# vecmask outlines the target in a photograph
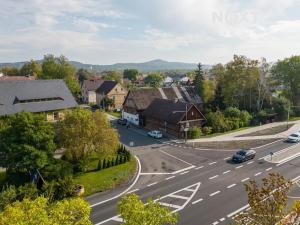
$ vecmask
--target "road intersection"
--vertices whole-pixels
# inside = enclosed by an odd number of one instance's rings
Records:
[[[143,201],[152,198],[180,214],[179,224],[185,225],[230,224],[234,216],[241,211],[247,209],[247,196],[243,185],[250,180],[255,179],[259,180],[271,172],[278,172],[287,178],[292,179],[299,176],[300,159],[294,158],[278,163],[271,162],[268,158],[271,151],[277,155],[284,154],[290,149],[300,149],[299,144],[292,144],[279,141],[257,149],[257,154],[255,159],[241,164],[234,164],[229,160],[234,151],[211,150],[209,151],[188,147],[183,144],[165,140],[160,143],[144,135],[122,127],[118,127],[121,134],[121,141],[126,144],[133,140],[135,141],[135,147],[131,149],[137,157],[140,162],[140,170],[133,184],[129,187],[121,187],[111,192],[95,195],[88,198],[92,206],[92,213],[91,218],[95,224],[120,224],[120,219],[117,215],[117,203],[123,193],[135,193],[139,195]]]

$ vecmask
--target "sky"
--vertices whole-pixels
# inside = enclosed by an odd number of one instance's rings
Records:
[[[195,63],[200,62],[206,64],[226,63],[232,59],[234,54],[244,55],[250,58],[259,59],[264,56],[268,61],[275,61],[300,53],[300,0],[139,0],[0,0],[0,62],[26,61],[32,59],[41,59],[45,54],[64,55],[69,59],[92,64],[111,64],[119,62],[142,62],[157,59]]]

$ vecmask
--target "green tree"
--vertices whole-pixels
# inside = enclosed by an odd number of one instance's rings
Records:
[[[28,172],[34,169],[39,169],[44,167],[52,157],[55,149],[54,137],[55,135],[53,125],[45,120],[45,115],[41,114],[33,114],[29,112],[23,112],[11,116],[8,121],[8,127],[0,132],[0,138],[3,142],[1,148],[0,147],[1,166],[7,168],[8,171]]]
[[[135,82],[137,79],[139,73],[138,70],[134,69],[125,69],[123,73],[123,78],[125,78],[133,82]]]
[[[115,81],[119,83],[121,83],[122,79],[121,74],[119,71],[106,71],[108,72],[104,72],[104,74],[102,78],[104,79],[102,80],[111,80]]]
[[[80,88],[79,82],[77,80],[75,76],[75,71],[76,71],[75,67],[70,64],[67,58],[63,56],[57,57],[56,57],[52,55],[45,55],[44,58],[42,65],[42,72],[38,77],[41,79],[64,79],[68,87],[72,93],[75,97],[79,98]]]
[[[215,133],[225,132],[226,131],[230,130],[230,127],[224,115],[221,111],[217,111],[215,112],[211,112],[206,115],[207,122],[207,126],[208,126],[212,127],[212,131]]]
[[[106,116],[103,112],[99,111],[93,113],[87,110],[81,109],[77,109],[67,113],[64,120],[60,122],[59,128],[60,126],[59,141],[61,146],[67,149],[66,154],[67,159],[73,163],[76,170],[83,171],[85,170],[89,159],[92,153],[97,154],[99,158],[104,158],[108,155],[112,154],[116,152],[118,147],[118,135],[116,131],[111,127],[109,122]]]
[[[254,225],[275,225],[286,217],[287,209],[287,202],[288,198],[287,195],[291,187],[292,183],[288,181],[282,176],[276,173],[270,173],[268,177],[262,179],[262,184],[260,188],[256,181],[251,181],[245,185],[246,191],[248,195],[248,202],[251,209],[241,212],[235,219],[238,225],[243,225],[249,224]]]
[[[0,224],[5,225],[11,225],[15,224],[24,225],[41,225],[39,224],[48,225],[56,224],[65,225],[72,224],[89,225],[93,225],[89,218],[90,213],[91,209],[88,203],[81,198],[77,198],[67,199],[50,204],[47,198],[39,197],[34,200],[26,199],[26,198],[22,201],[17,201],[12,204],[7,206],[0,214]]]
[[[279,61],[273,66],[271,70],[273,79],[275,79],[278,83],[278,85],[283,85],[284,87],[283,93],[285,97],[289,99],[294,106],[299,106],[300,104],[300,88],[299,90],[300,82],[300,56],[292,56],[292,57],[284,59]],[[299,107],[294,110],[299,114],[300,112]]]
[[[210,71],[209,70],[210,75],[214,81],[215,85],[215,89],[214,98],[212,101],[212,105],[215,109],[220,110],[225,109],[226,105],[225,107],[223,92],[223,87],[222,82],[224,78],[225,71],[225,67],[221,64],[217,64],[213,66]]]
[[[33,60],[32,60],[28,62],[27,62],[21,67],[20,71],[20,75],[25,76],[29,75],[32,76],[40,76],[42,71],[42,69],[40,64]]]
[[[195,81],[194,79],[195,86],[198,91],[199,94],[202,98],[203,94],[203,89],[204,73],[202,68],[202,64],[200,62],[197,66],[197,69],[195,71]]]
[[[152,87],[160,87],[162,83],[163,79],[162,75],[159,73],[150,73],[145,79],[145,84]]]
[[[155,225],[176,224],[178,219],[178,214],[172,214],[169,208],[160,206],[159,202],[155,202],[150,199],[147,202],[147,204],[145,204],[141,201],[137,195],[131,194],[132,195],[124,196],[118,204],[118,212],[124,220],[123,225]]]
[[[278,98],[274,98],[273,103],[274,110],[277,115],[276,115],[279,120],[286,120],[288,116],[288,113],[290,105],[290,101],[284,97],[280,97]]]
[[[81,83],[85,80],[88,80],[91,76],[92,75],[90,71],[86,69],[80,68],[77,72],[78,79]]]
[[[214,98],[215,92],[215,86],[214,81],[206,79],[205,78],[202,82],[202,95],[199,95],[203,98],[202,99],[204,102],[205,103],[211,102]]]
[[[8,66],[6,67],[1,68],[1,71],[4,75],[9,76],[18,76],[20,75],[20,71],[17,69],[19,68],[13,67]]]

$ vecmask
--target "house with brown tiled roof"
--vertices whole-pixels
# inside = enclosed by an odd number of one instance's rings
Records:
[[[0,81],[16,81],[20,80],[18,81],[27,80],[36,80],[36,77],[34,76],[9,76],[3,75],[1,76],[0,74]]]
[[[192,127],[202,127],[205,121],[205,118],[198,107],[194,103],[182,102],[178,100],[171,100],[155,98],[143,113],[145,119],[144,127],[150,130],[159,130],[166,134],[178,137],[179,138],[184,138],[188,129]]]
[[[85,103],[91,104],[95,104],[96,102],[96,91],[101,85],[104,81],[100,79],[90,79],[88,80],[84,80],[81,87],[82,101]]]
[[[190,86],[183,87],[182,85],[177,87],[153,88],[145,88],[134,90],[129,91],[127,96],[123,105],[122,118],[127,119],[131,123],[140,126],[144,126],[145,120],[143,113],[148,107],[154,99],[178,100],[179,102],[190,103],[195,104],[200,110],[202,107],[202,102],[203,104],[201,97],[197,93],[194,87]]]

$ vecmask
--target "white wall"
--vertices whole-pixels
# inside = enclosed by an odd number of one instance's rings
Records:
[[[96,103],[96,92],[94,91],[89,91],[88,94],[88,103]]]
[[[137,114],[131,114],[124,111],[122,111],[122,118],[125,119],[126,119],[131,123],[138,126],[139,124],[139,115]]]

